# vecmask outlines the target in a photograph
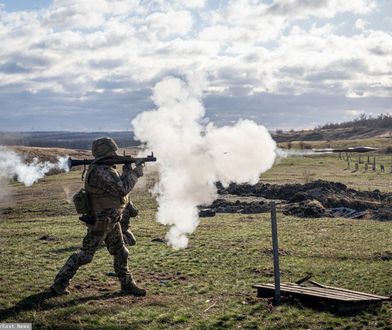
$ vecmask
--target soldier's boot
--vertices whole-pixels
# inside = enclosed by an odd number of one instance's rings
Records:
[[[54,282],[50,287],[51,292],[57,296],[63,295],[67,295],[70,293],[65,284],[58,282]]]
[[[124,278],[120,278],[121,292],[123,293],[132,295],[137,296],[145,296],[147,292],[146,290],[138,287],[132,278],[133,277],[122,277]]]
[[[136,239],[133,233],[128,229],[122,231],[124,243],[129,246],[132,246],[136,244]]]
[[[94,254],[88,253],[84,251],[79,252],[71,255],[63,266],[59,271],[55,278],[53,283],[50,288],[53,293],[57,295],[64,295],[69,294],[68,288],[70,281],[76,273],[79,267],[88,263],[92,260]]]

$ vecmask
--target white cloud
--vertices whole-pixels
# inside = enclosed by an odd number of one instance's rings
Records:
[[[354,0],[350,1],[340,0],[275,0],[271,6],[266,11],[271,14],[299,18],[310,16],[325,17],[330,18],[335,16],[337,13],[350,12],[358,14],[367,14],[376,8],[376,0]]]
[[[177,0],[175,1],[174,1],[178,6],[186,8],[201,8],[205,7],[207,0]]]
[[[367,28],[369,24],[365,20],[358,18],[355,22],[355,27],[360,30],[366,30],[366,28]]]
[[[233,96],[252,96],[262,93],[300,95],[305,93],[336,94],[352,97],[391,97],[392,85],[392,37],[389,32],[373,29],[368,15],[377,7],[377,0],[340,1],[336,0],[317,1],[303,0],[262,1],[242,0],[224,2],[217,8],[211,9],[205,0],[182,1],[92,0],[56,0],[48,8],[34,11],[9,13],[0,7],[0,42],[7,47],[0,47],[0,94],[4,97],[14,92],[54,93],[60,100],[64,97],[85,102],[94,95],[94,99],[106,92],[127,93],[150,88],[155,82],[167,74],[180,75],[196,71],[206,72],[210,80],[209,93]],[[337,27],[343,18],[337,14],[343,14],[356,19],[354,35],[343,35]]]
[[[170,36],[177,35],[186,35],[192,29],[193,21],[191,13],[188,11],[182,10],[184,11],[173,11],[154,13],[146,17],[145,22],[147,28],[161,38],[166,38]]]

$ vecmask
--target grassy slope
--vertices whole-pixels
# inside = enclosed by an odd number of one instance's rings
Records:
[[[262,182],[282,184],[285,183],[304,183],[318,179],[341,182],[352,188],[360,190],[371,190],[378,189],[382,191],[391,191],[392,179],[391,171],[392,167],[392,155],[377,156],[377,171],[373,172],[369,167],[369,171],[365,171],[364,164],[359,164],[359,171],[355,171],[354,162],[358,156],[352,156],[353,161],[351,161],[349,169],[346,161],[340,160],[336,154],[330,154],[326,155],[321,155],[302,157],[291,157],[282,159],[269,171],[262,175]],[[385,168],[385,173],[380,172],[379,164],[384,164]],[[367,160],[366,156],[361,156],[363,161]]]
[[[333,148],[356,147],[364,146],[380,148],[385,148],[388,146],[392,146],[392,138],[386,137],[382,138],[381,136],[377,138],[356,139],[350,140],[343,139],[329,140],[323,140],[309,141],[295,140],[291,142],[284,142],[278,143],[283,147],[287,148],[288,144],[294,149],[300,149],[302,144],[305,146],[309,146],[312,148]]]
[[[34,322],[37,328],[122,328],[126,329],[207,328],[257,328],[266,329],[289,328],[333,329],[388,328],[392,321],[392,303],[384,304],[380,311],[341,318],[325,312],[319,312],[297,305],[284,305],[274,308],[269,301],[256,299],[252,284],[272,281],[272,257],[263,250],[271,248],[269,214],[253,215],[220,215],[214,218],[203,219],[195,234],[191,236],[189,249],[175,251],[163,244],[151,242],[152,238],[164,238],[165,228],[154,221],[156,204],[142,188],[132,194],[142,213],[132,224],[139,243],[130,249],[130,264],[137,281],[150,291],[146,299],[117,295],[118,285],[115,279],[105,274],[112,270],[110,257],[104,247],[98,252],[93,263],[81,269],[72,283],[71,296],[41,300],[40,292],[48,287],[57,271],[71,253],[78,250],[85,229],[78,221],[71,207],[65,200],[64,188],[76,189],[80,185],[79,171],[50,177],[30,188],[14,185],[16,203],[7,209],[0,222],[0,316],[8,321]],[[295,281],[308,272],[313,273],[315,280],[327,284],[386,295],[392,295],[391,262],[377,259],[373,254],[391,250],[392,223],[335,219],[300,219],[279,215],[280,248],[289,253],[281,257],[282,281]],[[285,159],[262,177],[266,182],[303,182],[312,177],[341,181],[351,186],[366,189],[390,190],[391,174],[369,173],[365,175],[344,171],[345,163],[332,156]],[[59,241],[43,241],[38,238],[48,234],[58,237]]]
[[[326,140],[333,141],[340,140],[346,140],[350,142],[354,142],[357,140],[368,139],[391,138],[391,129],[384,127],[374,128],[376,127],[370,128],[363,122],[363,126],[359,127],[334,128],[322,129],[317,129],[298,131],[294,131],[282,133],[275,134],[275,138],[279,141],[315,141]]]

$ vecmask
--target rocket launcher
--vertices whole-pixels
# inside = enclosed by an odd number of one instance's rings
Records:
[[[104,157],[93,159],[83,159],[83,160],[68,158],[68,165],[69,169],[76,166],[83,166],[85,167],[93,163],[98,164],[110,165],[111,166],[117,164],[129,164],[142,165],[147,162],[153,162],[158,161],[152,152],[151,155],[144,157],[135,157],[129,156],[123,155],[125,156],[116,155]]]

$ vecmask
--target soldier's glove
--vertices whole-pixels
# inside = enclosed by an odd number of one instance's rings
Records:
[[[128,172],[128,173],[132,171],[131,164],[125,163],[127,164],[124,164],[122,168],[123,172]]]
[[[143,176],[143,166],[140,164],[138,164],[133,171],[138,178]]]
[[[127,204],[126,209],[127,213],[128,211],[129,217],[136,217],[138,214],[138,210],[134,204],[131,201]]]

